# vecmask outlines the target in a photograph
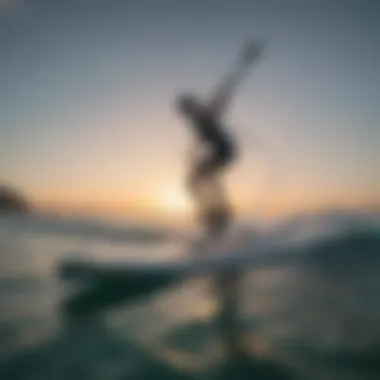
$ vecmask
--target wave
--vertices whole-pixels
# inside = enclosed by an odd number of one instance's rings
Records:
[[[361,250],[365,247],[379,246],[378,240],[380,232],[380,215],[375,213],[335,211],[301,214],[276,223],[269,228],[261,228],[258,224],[248,227],[246,223],[240,226],[238,222],[233,229],[232,235],[241,236],[243,230],[244,239],[255,241],[258,237],[284,247],[295,245],[304,245],[309,250],[315,251],[313,245],[319,249],[327,250],[327,245],[330,245],[332,250],[346,251],[350,249]],[[166,243],[174,240],[186,242],[193,235],[189,232],[153,225],[145,225],[132,222],[120,224],[104,222],[97,220],[76,219],[67,217],[36,214],[34,215],[15,215],[0,218],[0,230],[6,231],[7,227],[20,232],[44,234],[55,234],[67,236],[75,236],[98,240],[102,239],[112,242],[128,242],[148,244]]]
[[[10,227],[17,231],[46,234],[53,234],[77,236],[96,239],[104,239],[109,241],[122,242],[145,243],[157,243],[166,241],[174,235],[174,232],[166,228],[135,223],[113,224],[96,220],[75,219],[61,216],[40,215],[12,215],[1,218],[1,226]]]

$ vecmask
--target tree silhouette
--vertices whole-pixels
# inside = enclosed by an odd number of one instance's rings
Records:
[[[3,184],[0,188],[0,212],[10,212],[25,213],[31,211],[31,206],[24,196],[21,195],[18,191],[11,187]]]

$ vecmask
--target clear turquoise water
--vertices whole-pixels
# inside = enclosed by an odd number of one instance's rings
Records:
[[[320,235],[319,244],[305,253],[308,259],[285,266],[258,269],[250,268],[241,282],[239,325],[242,337],[250,353],[248,357],[229,360],[221,353],[222,346],[216,323],[218,306],[210,285],[210,278],[187,279],[131,304],[123,304],[78,323],[69,322],[61,310],[62,303],[81,289],[61,282],[56,275],[57,264],[69,255],[90,255],[96,258],[167,258],[177,254],[180,247],[161,238],[168,232],[152,230],[147,234],[138,234],[135,226],[103,226],[98,224],[30,217],[0,218],[0,332],[1,356],[0,379],[152,379],[231,378],[233,374],[239,378],[288,379],[380,379],[380,239],[377,216],[328,215],[289,222],[273,232],[273,236],[289,239],[302,235]],[[331,239],[329,232],[344,231]]]

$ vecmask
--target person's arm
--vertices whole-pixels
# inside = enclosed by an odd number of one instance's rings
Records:
[[[207,106],[207,110],[215,117],[219,117],[225,110],[231,99],[233,92],[246,76],[251,66],[259,57],[263,47],[259,44],[255,42],[250,44],[245,48],[239,61],[234,70],[225,77],[214,93]]]

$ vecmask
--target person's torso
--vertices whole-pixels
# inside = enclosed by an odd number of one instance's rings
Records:
[[[231,137],[227,133],[223,125],[219,121],[204,113],[202,113],[193,117],[192,121],[194,125],[198,138],[204,142],[209,144],[214,147],[218,149],[223,149],[228,147],[232,144]]]

